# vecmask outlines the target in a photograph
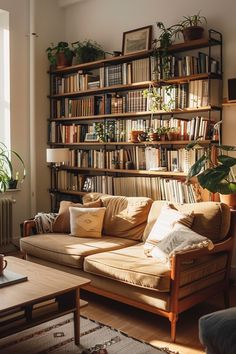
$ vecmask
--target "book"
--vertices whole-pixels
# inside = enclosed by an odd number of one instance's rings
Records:
[[[7,269],[3,271],[3,272],[0,276],[0,288],[10,285],[26,281],[28,280],[28,277],[24,275],[19,274],[8,270],[9,269]]]

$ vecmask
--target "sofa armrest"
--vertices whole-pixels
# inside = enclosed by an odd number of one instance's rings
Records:
[[[30,220],[25,220],[23,223],[23,234],[22,236],[24,237],[32,235],[37,233],[36,230],[36,224],[34,219],[28,219]]]
[[[228,237],[220,242],[214,244],[214,249],[210,250],[206,247],[199,249],[188,250],[177,253],[171,258],[171,295],[176,301],[179,297],[180,284],[181,276],[181,271],[182,267],[181,266],[183,262],[189,261],[210,255],[218,254],[223,253],[227,255],[227,260],[225,268],[225,284],[228,284],[229,280],[233,245],[234,237]],[[174,306],[176,305],[177,301]]]

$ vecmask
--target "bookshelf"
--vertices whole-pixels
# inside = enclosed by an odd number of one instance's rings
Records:
[[[212,127],[216,121],[221,120],[222,110],[221,98],[222,82],[222,37],[220,33],[210,29],[208,38],[174,45],[169,48],[168,55],[169,66],[167,75],[163,71],[161,60],[154,56],[151,50],[144,53],[121,56],[49,71],[50,81],[50,116],[48,120],[48,145],[53,148],[68,147],[70,151],[69,164],[57,168],[58,186],[51,185],[50,191],[58,200],[69,197],[76,199],[89,191],[133,196],[144,195],[157,199],[167,199],[179,202],[197,202],[200,197],[197,185],[185,185],[185,178],[190,167],[208,146],[212,138]],[[176,140],[155,141],[141,140],[142,135],[152,128],[157,130],[161,127],[175,127],[178,131]],[[162,100],[154,113],[149,110],[148,98],[143,95],[143,90],[153,87],[157,88]],[[192,152],[185,149],[186,144],[201,135],[203,148]],[[132,142],[131,133],[134,129],[140,133],[138,142]],[[94,141],[88,140],[88,134],[96,137]],[[163,103],[169,105],[169,110],[164,109]]]

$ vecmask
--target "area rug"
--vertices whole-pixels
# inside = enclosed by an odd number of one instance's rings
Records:
[[[165,348],[157,348],[143,342],[130,337],[119,331],[81,316],[81,329],[80,346],[74,345],[73,330],[73,315],[69,314],[64,316],[13,335],[0,340],[0,353],[3,354],[23,354],[27,354],[66,353],[89,354],[101,354],[105,353],[112,354],[178,354]]]

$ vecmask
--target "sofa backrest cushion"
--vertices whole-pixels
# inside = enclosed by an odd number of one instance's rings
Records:
[[[53,225],[53,232],[58,233],[70,233],[70,218],[69,207],[90,208],[102,207],[102,203],[100,199],[93,202],[87,203],[86,204],[74,203],[70,201],[61,201],[58,215]]]
[[[145,197],[134,197],[112,196],[103,196],[101,197],[104,208],[106,206],[106,210],[103,227],[103,233],[106,235],[121,237],[137,240],[141,240],[143,235],[144,230],[147,223],[148,216],[152,203],[152,199]]]
[[[182,212],[187,213],[194,212],[194,220],[192,225],[192,229],[196,232],[211,239],[214,243],[224,238],[227,234],[229,230],[230,224],[230,209],[226,204],[218,202],[200,202],[198,203],[190,203],[182,204],[172,203],[173,207]],[[144,231],[143,240],[146,240],[153,226],[161,211],[162,206],[167,202],[163,201],[155,201],[152,205],[150,212],[148,216],[148,222],[146,227]]]

